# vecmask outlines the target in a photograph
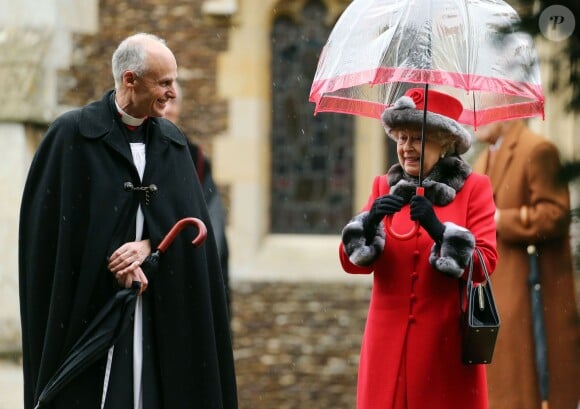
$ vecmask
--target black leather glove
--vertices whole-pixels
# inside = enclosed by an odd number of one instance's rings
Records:
[[[399,196],[391,194],[387,194],[379,197],[374,201],[369,211],[368,217],[365,220],[363,225],[365,237],[369,243],[376,234],[376,230],[381,221],[385,216],[394,214],[400,210],[404,204],[404,199]]]
[[[414,195],[410,201],[410,216],[411,220],[416,221],[423,227],[434,241],[441,244],[445,227],[436,216],[430,201],[423,196]]]

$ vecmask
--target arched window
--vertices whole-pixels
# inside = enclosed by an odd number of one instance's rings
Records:
[[[270,212],[272,233],[319,234],[339,234],[346,221],[352,217],[353,153],[353,131],[354,117],[345,114],[323,113],[313,115],[315,105],[307,101],[320,54],[331,30],[325,23],[326,7],[319,1],[310,1],[305,5],[298,20],[285,16],[276,17],[271,34],[272,54],[272,112],[271,145],[271,203]]]

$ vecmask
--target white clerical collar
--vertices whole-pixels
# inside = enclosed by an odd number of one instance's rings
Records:
[[[115,104],[118,111],[121,115],[122,122],[127,125],[132,126],[139,126],[143,124],[143,123],[147,118],[148,117],[140,118],[136,118],[130,115],[123,111],[121,107],[118,104],[116,100],[115,99]]]

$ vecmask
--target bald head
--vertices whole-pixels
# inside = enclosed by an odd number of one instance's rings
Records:
[[[163,54],[169,54],[173,57],[173,54],[166,44],[164,40],[152,34],[144,33],[138,33],[128,37],[121,42],[113,54],[112,59],[112,71],[116,89],[118,90],[121,86],[123,73],[127,71],[132,71],[138,76],[142,76],[148,71],[148,54],[152,56]]]
[[[122,41],[113,55],[112,66],[116,92],[115,99],[117,103],[125,113],[136,118],[153,117],[159,117],[163,116],[169,102],[176,97],[175,85],[177,78],[177,65],[175,57],[164,41],[155,35],[144,33],[140,33],[131,36]]]

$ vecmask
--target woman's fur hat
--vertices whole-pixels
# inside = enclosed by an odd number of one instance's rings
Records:
[[[443,131],[455,137],[455,153],[460,154],[467,152],[471,145],[471,136],[469,132],[456,121],[463,112],[463,107],[460,101],[449,95],[433,90],[429,90],[428,95],[426,120],[427,130],[432,131]],[[402,128],[411,125],[421,127],[423,123],[424,95],[424,88],[412,88],[396,101],[392,107],[386,109],[382,115],[382,121],[386,131],[389,135],[392,128]]]

